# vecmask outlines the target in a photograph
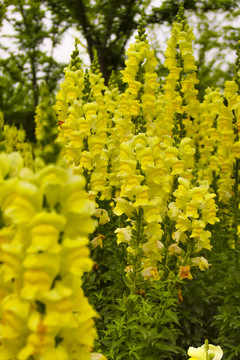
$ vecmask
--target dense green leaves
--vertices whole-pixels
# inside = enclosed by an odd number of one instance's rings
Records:
[[[62,75],[63,66],[57,62],[53,57],[53,49],[59,43],[63,27],[52,17],[52,23],[49,29],[47,29],[46,20],[46,9],[42,6],[41,2],[28,0],[24,1],[17,0],[13,2],[6,2],[6,9],[8,5],[8,11],[5,13],[6,19],[13,28],[14,34],[13,36],[16,50],[5,48],[6,54],[5,58],[0,59],[0,107],[4,114],[5,122],[10,124],[23,125],[27,132],[28,137],[32,140],[34,139],[34,125],[33,120],[35,109],[39,101],[39,86],[41,81],[44,80],[50,92],[54,91],[57,85],[57,81]],[[43,46],[47,40],[51,49],[48,53],[42,50]]]

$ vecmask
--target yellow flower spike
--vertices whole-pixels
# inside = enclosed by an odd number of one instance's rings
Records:
[[[194,62],[194,59],[192,46],[193,34],[186,20],[178,18],[176,22],[173,23],[172,28],[171,37],[167,44],[165,67],[167,67],[169,71],[164,87],[163,102],[165,115],[159,122],[160,128],[163,128],[167,121],[170,135],[173,125],[179,127],[180,124],[174,124],[174,119],[176,120],[178,115],[182,118],[181,133],[184,125],[187,135],[192,137],[195,132],[193,126],[193,121],[197,122],[199,114],[199,102],[197,98],[197,91],[194,85],[198,83],[196,76],[197,67]],[[182,116],[183,112],[186,116]]]
[[[31,355],[38,360],[55,359],[69,359],[68,355],[71,351],[66,340],[68,331],[74,325],[81,339],[75,339],[76,343],[81,343],[78,355],[84,354],[86,360],[90,358],[90,352],[96,333],[93,320],[95,313],[79,291],[82,273],[91,269],[93,261],[89,258],[88,239],[89,229],[95,229],[95,224],[91,217],[95,211],[94,202],[89,199],[88,195],[84,189],[85,183],[82,178],[73,176],[72,172],[52,165],[42,170],[36,174],[22,170],[16,165],[17,171],[9,175],[17,177],[3,181],[0,193],[0,200],[4,216],[8,223],[8,227],[2,228],[0,232],[2,272],[2,280],[0,286],[1,305],[0,309],[1,315],[0,329],[1,339],[0,357],[5,360],[17,358],[23,360],[27,360]],[[67,330],[61,345],[55,348],[57,336],[63,329]],[[47,189],[55,192],[54,199],[47,195]],[[78,200],[86,205],[78,210],[77,204]],[[17,158],[13,156],[10,160],[10,168]],[[76,238],[80,234],[85,234],[85,238]],[[70,240],[66,235],[73,235]],[[54,211],[49,208],[52,204]],[[71,204],[67,203],[70,197]],[[83,306],[84,300],[87,306]]]
[[[225,82],[225,90],[224,88],[225,95],[227,99],[232,100],[230,104],[229,103],[230,107],[234,104],[234,100],[236,99],[236,95],[238,90],[238,87],[235,81],[231,80],[230,82],[229,80]]]

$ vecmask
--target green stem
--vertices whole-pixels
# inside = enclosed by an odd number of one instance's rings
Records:
[[[206,356],[206,360],[209,360],[209,356],[208,353],[209,347],[208,340],[205,340],[205,346]]]
[[[134,294],[137,288],[137,284],[138,276],[140,270],[139,266],[140,261],[139,256],[139,246],[141,242],[142,234],[142,227],[143,211],[142,207],[139,207],[136,223],[136,236],[134,236],[135,241],[134,242],[134,246],[135,254],[133,268],[133,285],[131,288],[131,294]]]
[[[239,209],[239,188],[238,190],[239,182],[239,171],[240,159],[236,159],[235,166],[235,173],[234,193],[234,199],[235,197],[234,206],[234,234],[235,248],[237,251],[239,246],[238,233],[238,227]],[[237,261],[238,263],[238,252],[236,252]]]

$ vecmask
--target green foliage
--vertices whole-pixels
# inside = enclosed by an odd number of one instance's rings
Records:
[[[208,252],[207,257],[211,266],[205,273],[198,270],[193,271],[193,280],[187,284],[182,286],[183,301],[178,308],[180,328],[182,332],[178,338],[177,345],[182,348],[186,349],[194,343],[196,346],[200,346],[205,338],[209,339],[209,343],[219,344],[223,350],[225,360],[235,360],[239,359],[240,351],[239,344],[240,310],[239,304],[240,290],[239,253],[232,248],[233,241],[233,228],[228,227],[229,220],[234,214],[234,208],[229,206],[227,216],[224,210],[219,215],[222,221],[215,226],[211,242],[215,251]]]
[[[114,231],[126,217],[122,214],[122,219],[118,218],[109,210],[110,222],[99,226],[92,237],[104,233],[103,246],[95,248],[92,254],[94,265],[92,272],[86,274],[83,287],[90,302],[98,312],[99,316],[96,320],[96,324],[99,338],[96,343],[96,351],[101,351],[107,356],[108,360],[125,359],[136,359],[157,360],[161,353],[161,359],[174,359],[177,354],[182,356],[186,355],[183,349],[177,345],[177,340],[182,331],[179,326],[178,313],[178,300],[176,280],[174,275],[170,275],[168,280],[156,282],[147,281],[140,277],[133,276],[127,277],[125,273],[127,253],[124,244],[117,245],[117,240]],[[101,208],[110,208],[108,201],[100,202]]]
[[[39,146],[36,151],[37,155],[43,159],[45,164],[56,163],[58,159],[61,149],[60,144],[55,141],[57,137],[58,133],[57,126],[57,120],[55,112],[53,107],[53,103],[47,88],[45,84],[42,84],[40,90],[41,100],[37,108],[35,119],[36,125],[36,136]]]
[[[17,52],[5,47],[4,49],[7,53],[7,57],[0,60],[0,107],[4,114],[6,124],[13,124],[19,127],[22,124],[27,134],[28,139],[34,141],[34,119],[35,108],[38,104],[39,100],[39,84],[41,80],[44,80],[50,92],[52,92],[56,89],[57,81],[62,75],[63,65],[56,62],[52,56],[54,47],[60,42],[61,35],[64,28],[56,19],[52,18],[52,23],[50,29],[47,29],[45,24],[46,8],[38,1],[25,0],[23,1],[17,0],[13,2],[6,1],[5,9],[9,9],[6,13],[6,19],[11,25],[15,32],[14,39]],[[41,50],[43,45],[46,40],[50,43],[51,50],[49,55]]]

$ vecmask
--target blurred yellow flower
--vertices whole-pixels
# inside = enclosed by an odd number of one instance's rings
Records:
[[[207,360],[206,351],[206,345],[202,345],[202,346],[197,348],[191,347],[188,350],[188,355],[192,357],[188,359],[191,360]],[[220,346],[216,346],[209,344],[208,347],[208,356],[210,356],[209,359],[214,360],[221,360],[222,356],[223,356],[223,352]]]

